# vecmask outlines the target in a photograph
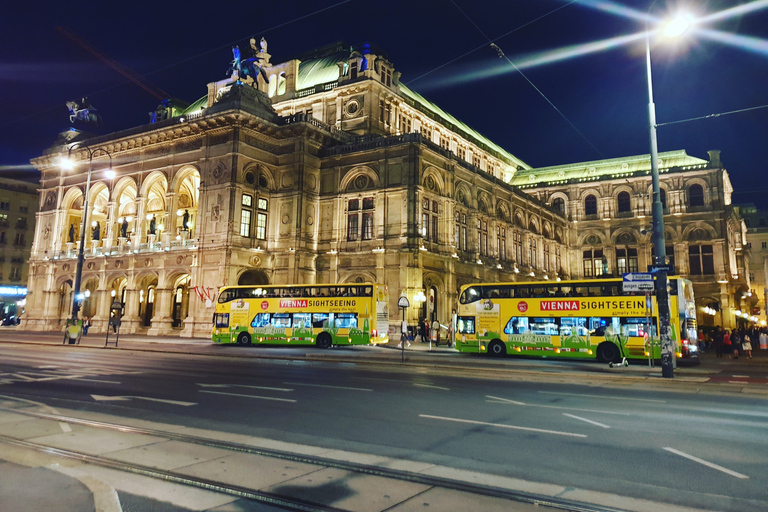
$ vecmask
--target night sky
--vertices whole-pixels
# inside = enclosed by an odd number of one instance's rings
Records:
[[[145,123],[160,101],[58,31],[57,26],[65,27],[112,60],[135,71],[144,81],[190,103],[206,94],[206,83],[226,78],[233,43],[248,51],[248,39],[266,37],[273,63],[284,62],[316,47],[342,40],[351,44],[370,42],[384,50],[406,84],[532,166],[538,167],[649,153],[644,38],[625,45],[610,45],[603,51],[532,66],[526,64],[588,43],[641,33],[651,1],[598,2],[594,0],[512,0],[307,1],[249,2],[138,1],[115,4],[107,2],[17,2],[5,7],[0,38],[0,175],[37,177],[28,161],[55,143],[58,133],[70,127],[65,101],[88,96],[103,118],[105,134]],[[662,123],[747,109],[740,113],[658,127],[659,151],[683,149],[693,156],[707,159],[707,150],[718,149],[735,185],[735,203],[751,202],[768,209],[768,107],[768,88],[768,1],[750,2],[763,8],[711,22],[704,27],[717,33],[709,36],[700,29],[688,32],[679,45],[655,45],[652,54],[657,122]],[[694,1],[697,14],[716,13],[750,1]],[[672,4],[657,0],[651,10],[656,16],[664,15]],[[489,45],[492,39],[523,75]],[[589,5],[614,6],[611,13]],[[713,36],[735,41],[729,44],[713,40]]]

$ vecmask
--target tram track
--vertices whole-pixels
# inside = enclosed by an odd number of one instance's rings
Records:
[[[318,456],[301,454],[169,431],[137,427],[46,412],[0,407],[0,411],[23,415],[29,417],[97,429],[109,430],[133,435],[157,437],[188,444],[254,455],[314,466],[319,469],[327,468],[345,471],[355,474],[372,476],[477,495],[495,498],[568,512],[623,512],[622,509],[573,501],[555,496],[541,495],[391,468],[350,462]],[[90,464],[237,497],[298,511],[336,512],[344,509],[224,482],[194,476],[150,466],[38,443],[0,434],[0,442]]]

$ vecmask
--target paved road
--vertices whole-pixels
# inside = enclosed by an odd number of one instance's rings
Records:
[[[491,363],[496,372],[487,372],[489,360],[453,354],[421,354],[420,364],[396,365],[396,353],[387,349],[340,351],[288,351],[190,345],[187,351],[210,350],[223,357],[195,356],[133,350],[88,350],[83,347],[0,344],[0,393],[61,408],[164,423],[370,455],[391,457],[507,478],[712,510],[765,510],[767,502],[763,453],[768,453],[767,398],[759,384],[710,383],[710,378],[728,372],[735,362],[708,361],[703,367],[680,370],[681,378],[660,380],[641,365],[604,374],[604,365],[511,360]],[[758,360],[735,369],[749,372],[747,379],[765,378],[766,366]],[[377,365],[366,364],[370,358],[380,358]],[[471,371],[473,364],[487,371]]]

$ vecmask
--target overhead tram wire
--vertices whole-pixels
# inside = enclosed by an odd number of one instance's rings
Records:
[[[715,118],[733,114],[768,108],[768,105],[762,105],[760,106],[750,107],[736,110],[719,113],[712,114],[679,120],[662,123],[657,123],[656,126],[658,127],[700,120]]]
[[[481,34],[487,40],[490,45],[498,54],[500,58],[504,58],[528,83],[581,137],[592,147],[601,158],[606,158],[603,154],[564,114],[523,72],[501,49],[460,7],[456,4],[455,0],[450,0],[454,5]],[[577,1],[573,0],[564,6],[554,10],[547,14],[548,15]]]
[[[578,0],[572,0],[564,5],[548,12],[507,32],[499,36],[492,41],[491,42],[492,44],[507,36],[528,26],[539,21],[544,18],[566,7],[571,4],[580,1]],[[407,86],[418,80],[427,76],[432,73],[441,69],[477,51],[486,47],[485,42],[469,51],[419,76],[405,83]]]
[[[240,39],[197,54],[187,58],[143,74],[134,73],[135,77],[144,78],[152,74],[160,72],[191,61],[214,52],[228,47],[240,41]],[[255,32],[267,33],[339,6],[350,2],[353,0],[343,0],[334,4],[295,18],[263,30]],[[0,127],[4,127],[13,124],[50,112],[61,109],[59,104],[4,122],[0,122]],[[86,97],[90,97],[113,90],[132,82],[136,83],[135,78],[128,81],[124,81],[108,87],[103,88],[81,96]]]

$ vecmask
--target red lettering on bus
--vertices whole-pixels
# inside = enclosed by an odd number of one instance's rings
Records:
[[[527,303],[524,301],[520,301],[517,306],[519,311],[523,313],[524,313],[527,311],[528,307]]]
[[[268,301],[264,300],[261,304],[261,309],[263,310],[267,310],[268,308]]]

